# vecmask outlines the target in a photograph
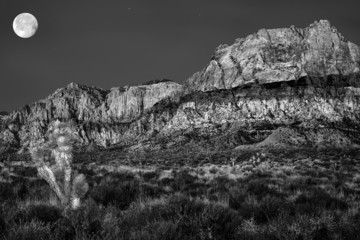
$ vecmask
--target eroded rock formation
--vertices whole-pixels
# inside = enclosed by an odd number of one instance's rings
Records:
[[[215,89],[230,89],[241,86],[255,84],[260,84],[276,82],[282,82],[296,80],[306,76],[311,77],[323,77],[333,75],[350,75],[359,72],[360,50],[358,46],[348,41],[326,20],[322,20],[312,24],[308,27],[304,29],[294,27],[268,30],[262,29],[256,33],[245,38],[238,39],[232,46],[222,45],[217,48],[209,65],[202,71],[194,74],[187,82],[188,87],[192,90],[205,91],[211,91]],[[356,84],[359,85],[358,80]]]
[[[136,137],[137,133],[141,132],[141,127],[134,123],[142,116],[144,112],[152,108],[155,104],[164,99],[176,99],[183,93],[183,86],[177,83],[165,80],[137,86],[112,88],[111,90],[104,90],[94,87],[89,87],[71,83],[65,88],[59,89],[45,99],[39,101],[31,105],[27,105],[21,109],[13,112],[9,115],[2,117],[2,130],[0,134],[0,138],[15,145],[16,143],[22,146],[29,146],[30,143],[41,142],[45,140],[46,134],[53,122],[57,119],[63,121],[67,121],[71,120],[77,123],[78,128],[73,130],[78,132],[80,144],[88,144],[94,142],[104,146],[122,141],[128,137],[122,130],[130,127],[134,134],[130,134]]]
[[[66,88],[60,89],[45,99],[5,116],[0,116],[1,127],[0,138],[18,148],[26,150],[30,145],[44,141],[55,120],[74,121],[78,135],[79,145],[86,146],[95,143],[106,147],[112,145],[128,147],[133,150],[168,148],[185,143],[201,141],[213,146],[228,148],[234,148],[240,145],[255,143],[260,147],[267,146],[272,142],[297,145],[327,145],[346,146],[360,143],[360,50],[358,46],[348,41],[327,21],[321,20],[304,29],[294,27],[268,30],[263,29],[243,39],[238,39],[232,46],[224,45],[217,48],[208,66],[188,79],[183,85],[170,81],[154,81],[144,85],[116,88],[105,90],[70,83]]]

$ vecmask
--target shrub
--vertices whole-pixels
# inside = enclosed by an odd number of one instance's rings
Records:
[[[13,190],[13,188],[10,183],[6,183],[0,182],[0,200],[5,201],[3,200],[13,199],[15,196]]]
[[[204,206],[204,204],[200,201],[195,200],[191,199],[185,195],[183,194],[175,194],[170,197],[168,202],[169,206],[169,207],[174,209],[178,215],[194,215],[199,213],[203,210]]]
[[[107,183],[111,183],[115,184],[119,182],[127,182],[135,180],[135,176],[133,173],[126,171],[122,172],[110,172],[105,173],[105,178]]]
[[[104,213],[104,209],[100,207],[92,200],[88,199],[84,204],[75,210],[71,209],[66,210],[66,217],[71,221],[67,224],[71,231],[71,225],[76,229],[78,238],[91,239],[96,236],[101,232],[102,228],[101,220]]]
[[[265,196],[265,197],[261,199],[260,206],[260,210],[266,215],[266,219],[263,219],[258,222],[266,222],[276,217],[277,217],[281,210],[286,208],[287,206],[285,205],[287,205],[283,199],[274,196],[268,195]]]
[[[36,177],[37,173],[37,169],[34,167],[17,166],[14,167],[14,172],[18,175],[22,177]]]
[[[245,200],[248,195],[248,194],[246,191],[246,189],[236,186],[229,189],[229,206],[234,209],[240,209],[241,207],[241,205]]]
[[[51,234],[53,239],[70,240],[74,240],[76,236],[76,231],[70,220],[66,218],[59,218],[51,227]]]
[[[18,184],[14,187],[14,196],[15,194],[18,198],[23,199],[25,198],[28,193],[28,189],[25,182],[22,182]]]
[[[3,214],[2,210],[0,208],[0,236],[1,238],[1,233],[5,232],[6,226],[5,220]]]
[[[229,191],[227,190],[234,186],[234,184],[235,182],[230,180],[228,177],[224,176],[221,176],[217,177],[211,181],[211,185],[213,189],[213,191],[219,192],[221,193],[225,193]]]
[[[30,180],[26,182],[26,191],[27,191],[26,195],[30,197],[36,196],[37,199],[48,199],[49,197],[52,193],[53,192],[50,187],[45,180],[41,179],[38,179],[34,180]]]
[[[174,181],[171,186],[175,191],[182,191],[187,185],[192,183],[196,181],[197,177],[193,176],[185,169],[183,169],[178,172],[174,172]]]
[[[146,183],[142,183],[140,187],[141,190],[143,195],[148,197],[155,198],[160,197],[164,192],[161,188],[155,185],[150,184]]]
[[[45,240],[52,239],[49,225],[46,225],[38,221],[35,220],[30,222],[26,222],[17,226],[14,228],[10,229],[8,233],[5,238],[5,239],[14,240]]]
[[[158,173],[155,171],[148,171],[150,172],[145,172],[141,173],[141,175],[144,180],[145,181],[147,182],[151,180],[156,180],[158,176]]]
[[[214,204],[207,201],[203,201],[198,199],[192,199],[183,194],[177,194],[171,196],[168,200],[166,206],[159,206],[152,210],[160,213],[162,220],[166,220],[169,222],[176,222],[176,226],[172,225],[172,230],[176,229],[179,239],[235,239],[238,226],[241,224],[242,219],[238,212],[227,207],[218,204]],[[156,218],[152,220],[157,222],[161,219]]]
[[[330,210],[346,210],[349,206],[343,201],[332,197],[328,194],[322,190],[318,189],[314,189],[308,194],[301,194],[295,201],[296,208],[298,212],[303,213],[311,213],[317,210],[325,209]]]
[[[241,222],[241,218],[236,211],[219,205],[207,204],[202,202],[196,201],[190,201],[185,205],[185,210],[178,221],[178,232],[182,234],[183,238],[192,239],[236,239],[238,228]]]
[[[280,196],[281,194],[276,191],[275,189],[269,188],[268,183],[269,182],[265,179],[256,179],[250,181],[247,186],[247,190],[249,194],[252,194],[260,197],[265,195],[267,194],[276,196]]]
[[[331,239],[329,235],[329,230],[328,232],[327,226],[323,225],[314,231],[312,239],[315,240],[326,240]]]
[[[59,209],[56,207],[43,204],[39,204],[41,205],[35,205],[31,206],[27,213],[28,217],[36,219],[45,223],[49,223],[57,221],[58,219],[62,217],[60,209]]]
[[[145,231],[141,231],[139,234],[139,238],[137,239],[145,239],[143,240],[152,239],[173,240],[179,240],[183,239],[181,235],[181,233],[179,233],[177,224],[171,221],[159,221],[157,222],[153,222],[148,225],[145,229]]]
[[[200,196],[198,197],[205,195],[207,191],[207,187],[204,183],[194,182],[192,183],[190,183],[184,186],[183,187],[182,192],[187,194],[193,197]]]
[[[62,217],[60,209],[56,207],[43,204],[38,204],[40,205],[33,205],[25,209],[19,211],[14,215],[13,220],[16,223],[26,222],[30,222],[34,220],[36,220],[43,223],[51,223],[55,222]]]
[[[99,219],[95,219],[95,220],[90,221],[88,226],[86,230],[87,236],[89,237],[96,236],[100,236],[103,229],[102,225]]]
[[[360,214],[358,213],[349,216],[348,212],[347,214],[343,215],[338,221],[335,231],[338,235],[338,239],[344,239],[355,240],[360,239],[360,233],[358,229],[358,228],[360,224]]]
[[[91,198],[97,203],[105,206],[112,205],[116,205],[119,209],[124,209],[128,208],[131,203],[135,200],[138,194],[138,185],[133,182],[125,182],[121,183],[118,183],[118,185],[113,184],[107,185],[105,182],[93,188],[90,194]]]
[[[260,199],[253,195],[249,195],[243,202],[239,202],[236,206],[238,211],[240,215],[246,219],[250,219],[250,218],[254,219],[256,223],[262,224],[266,223],[272,219],[277,217],[281,210],[286,207],[285,201],[281,199],[274,196],[268,195]]]
[[[211,205],[205,208],[204,214],[205,218],[205,223],[204,225],[206,229],[210,229],[212,236],[216,239],[235,239],[238,231],[238,227],[240,226],[242,219],[238,212],[236,211],[220,205]]]

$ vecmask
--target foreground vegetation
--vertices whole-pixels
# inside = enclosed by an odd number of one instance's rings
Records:
[[[92,161],[84,162],[85,156],[76,156],[75,170],[85,175],[89,185],[89,189],[80,208],[73,210],[62,210],[61,204],[46,182],[37,177],[37,171],[35,167],[26,162],[7,161],[0,163],[0,239],[161,239],[295,239],[360,239],[360,151],[347,151],[331,150],[321,151],[299,149],[290,151],[242,152],[231,162],[229,153],[198,152],[191,163],[184,162],[183,156],[175,153],[170,161],[160,160],[166,153],[159,154],[114,156],[112,152],[94,154]]]

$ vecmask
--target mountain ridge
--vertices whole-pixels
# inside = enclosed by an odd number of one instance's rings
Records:
[[[318,77],[330,75],[346,75],[359,72],[360,54],[360,48],[355,44],[346,40],[330,22],[326,20],[320,20],[303,29],[292,26],[290,28],[270,29],[262,29],[253,34],[246,37],[237,39],[233,45],[220,45],[216,50],[208,66],[201,71],[196,73],[185,82],[190,89],[204,91],[210,91],[214,89],[229,89],[250,84],[259,84],[273,82],[295,80],[305,76],[312,77]]]
[[[87,146],[93,143],[104,147],[119,146],[134,150],[157,150],[197,142],[201,142],[210,147],[238,148],[244,145],[254,144],[260,147],[274,145],[294,145],[333,146],[342,147],[360,144],[359,132],[360,128],[360,50],[358,46],[348,41],[327,21],[321,20],[304,29],[294,27],[268,30],[263,29],[245,38],[237,39],[233,45],[222,45],[217,48],[208,66],[185,81],[183,85],[166,79],[156,80],[134,86],[114,87],[109,90],[72,83],[57,90],[46,98],[4,116],[0,116],[0,139],[23,151],[46,140],[47,134],[56,120],[75,122],[74,130],[78,135],[78,146]],[[280,143],[285,138],[294,140]],[[289,129],[282,132],[278,129]]]

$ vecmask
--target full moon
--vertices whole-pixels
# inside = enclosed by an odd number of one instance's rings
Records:
[[[13,23],[13,27],[14,31],[19,37],[24,38],[29,38],[33,36],[36,32],[38,28],[38,24],[37,20],[32,14],[28,13],[21,13],[14,19]]]

